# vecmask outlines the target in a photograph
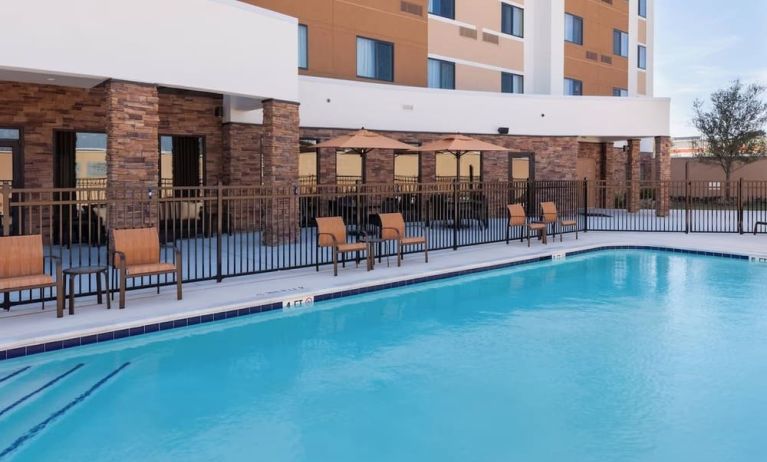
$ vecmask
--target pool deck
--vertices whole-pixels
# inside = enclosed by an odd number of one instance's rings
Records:
[[[767,257],[767,237],[763,235],[654,233],[587,232],[581,234],[579,240],[568,234],[561,244],[558,240],[547,245],[534,241],[529,249],[525,243],[513,241],[508,245],[496,243],[430,253],[430,263],[424,264],[423,254],[408,255],[399,269],[394,258],[376,264],[375,271],[367,272],[363,261],[358,269],[353,263],[339,269],[339,277],[333,277],[331,265],[322,266],[318,272],[310,268],[228,278],[220,283],[209,281],[184,284],[184,300],[175,300],[175,287],[163,287],[159,295],[152,289],[128,291],[126,309],[118,310],[115,297],[111,311],[104,304],[97,306],[95,297],[76,298],[76,314],[56,319],[55,302],[46,303],[46,311],[41,311],[39,303],[15,307],[9,312],[0,312],[0,353],[8,352],[8,358],[50,350],[79,344],[80,340],[90,336],[93,343],[187,324],[188,318],[220,319],[224,313],[266,306],[274,307],[286,300],[301,300],[307,297],[352,292],[414,279],[441,276],[547,257],[563,252],[574,252],[612,246],[643,246],[763,257]],[[143,327],[154,325],[152,331]]]

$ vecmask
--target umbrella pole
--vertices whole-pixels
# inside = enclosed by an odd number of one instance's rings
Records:
[[[453,236],[453,249],[458,250],[458,231],[461,224],[459,214],[460,210],[458,200],[459,202],[460,174],[460,166],[461,152],[457,151],[453,153],[456,158],[456,177],[454,181],[453,202],[454,211]]]
[[[357,215],[357,223],[356,230],[358,235],[357,240],[362,236],[362,220],[363,216],[362,205],[363,198],[361,189],[362,189],[364,184],[366,184],[366,155],[369,150],[363,149],[359,151],[361,158],[361,175],[362,179],[361,184],[357,185],[357,199],[356,203]]]

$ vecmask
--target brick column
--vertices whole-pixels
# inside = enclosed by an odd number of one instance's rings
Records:
[[[299,228],[298,197],[292,195],[293,186],[298,185],[299,133],[299,107],[297,103],[273,100],[264,100],[263,105],[263,136],[262,147],[264,184],[270,187],[272,194],[279,195],[267,202],[265,213],[266,222],[263,227],[265,245],[276,245],[295,241],[298,237]]]
[[[368,184],[393,184],[394,180],[394,154],[393,150],[385,150],[375,149],[366,154],[365,171],[366,180]]]
[[[318,184],[323,185],[336,185],[337,171],[336,160],[336,150],[334,149],[324,148],[326,149],[318,149]]]
[[[157,225],[157,210],[148,199],[148,191],[152,189],[155,199],[157,194],[159,171],[159,148],[158,144],[159,110],[159,100],[157,87],[153,85],[111,80],[105,84],[107,148],[107,199],[121,201],[111,206],[108,215],[108,227],[114,229]]]
[[[261,172],[262,127],[257,125],[233,123],[223,124],[223,150],[222,183],[231,187],[224,189],[224,197],[246,197],[258,194],[262,183]],[[253,200],[229,198],[224,200],[221,211],[215,211],[214,215],[219,213],[223,215],[223,232],[252,231],[261,227],[261,205]]]
[[[627,211],[630,213],[638,213],[641,207],[640,200],[640,139],[630,139],[628,145],[627,157],[626,162],[628,187],[627,190]]]
[[[436,152],[420,152],[420,181],[423,183],[436,183]]]
[[[670,155],[672,143],[670,137],[655,137],[654,179],[658,185],[656,196],[656,216],[661,217],[665,217],[669,215],[670,200],[669,196],[670,192],[671,170],[671,160]]]
[[[234,186],[259,186],[261,182],[261,143],[262,127],[248,124],[227,123],[223,127],[223,157],[222,176],[224,184]]]

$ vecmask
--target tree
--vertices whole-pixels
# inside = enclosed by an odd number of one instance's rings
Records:
[[[767,103],[762,99],[767,87],[757,84],[744,85],[740,80],[736,80],[727,88],[716,91],[711,96],[711,110],[706,110],[703,101],[699,99],[694,102],[694,114],[693,123],[702,136],[702,145],[694,146],[696,158],[703,162],[720,166],[725,173],[725,198],[730,199],[730,183],[733,172],[745,165],[767,156],[765,141],[765,125],[767,125]]]

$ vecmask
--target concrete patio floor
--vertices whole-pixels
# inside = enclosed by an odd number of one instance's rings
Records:
[[[346,268],[339,268],[339,277],[333,277],[331,265],[322,266],[318,273],[312,268],[292,270],[229,278],[220,283],[209,281],[184,284],[184,300],[176,301],[174,287],[164,287],[159,295],[152,289],[128,291],[126,309],[118,310],[116,297],[110,311],[105,304],[97,305],[95,297],[76,298],[76,314],[56,318],[55,303],[47,303],[45,312],[36,304],[16,306],[9,312],[0,312],[0,351],[102,333],[256,306],[385,284],[411,279],[498,265],[565,252],[571,252],[609,246],[649,246],[688,250],[698,250],[752,256],[767,257],[767,235],[652,233],[590,232],[581,234],[579,241],[572,235],[566,235],[563,242],[551,242],[547,245],[534,241],[531,248],[516,240],[510,244],[496,243],[430,253],[430,263],[424,263],[422,254],[407,255],[402,267],[397,268],[395,257],[378,264],[373,272],[366,271],[364,263],[358,268],[348,262]]]

